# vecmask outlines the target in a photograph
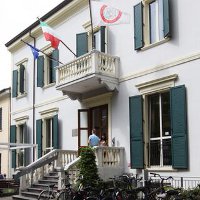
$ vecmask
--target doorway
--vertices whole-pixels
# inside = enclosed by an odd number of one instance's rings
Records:
[[[107,105],[103,105],[95,107],[94,107],[87,109],[82,109],[78,110],[78,146],[88,146],[88,138],[91,133],[93,128],[97,129],[97,133],[96,133],[99,138],[104,134],[108,143],[108,105],[106,104]]]

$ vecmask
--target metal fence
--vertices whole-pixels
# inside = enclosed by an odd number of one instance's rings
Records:
[[[200,177],[174,177],[173,175],[173,179],[169,179],[163,182],[167,184],[168,184],[173,187],[176,188],[181,188],[179,187],[186,189],[191,188],[195,188],[199,183],[200,185]],[[152,178],[154,182],[158,182],[159,184],[160,180],[159,177],[150,177]],[[168,178],[164,176],[163,176],[161,177]]]

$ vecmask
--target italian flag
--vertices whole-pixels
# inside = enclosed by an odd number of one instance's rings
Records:
[[[46,40],[46,41],[50,41],[51,42],[51,46],[56,49],[57,49],[61,40],[57,37],[54,30],[44,22],[40,21],[40,25],[42,29],[44,36]]]

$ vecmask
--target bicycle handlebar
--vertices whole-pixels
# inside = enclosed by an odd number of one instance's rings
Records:
[[[170,176],[166,178],[162,177],[161,175],[156,173],[150,172],[151,175],[154,175],[154,177],[158,176],[161,180],[161,183],[163,183],[163,181],[170,179],[174,179],[172,178],[174,177]]]

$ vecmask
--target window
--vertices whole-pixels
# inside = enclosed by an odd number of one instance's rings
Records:
[[[78,57],[87,53],[91,51],[92,49],[92,37],[91,28],[90,25],[88,29],[88,27],[84,27],[88,30],[88,32],[80,33],[76,35],[76,53]],[[107,52],[106,46],[107,44],[107,31],[106,27],[102,26],[100,27],[95,27],[94,30],[94,48],[99,51],[104,53]]]
[[[149,165],[152,166],[157,166],[161,167],[166,166],[171,166],[172,164],[171,149],[171,135],[170,114],[170,95],[169,90],[168,92],[158,93],[148,96],[149,110],[148,116],[149,120],[149,126],[148,124],[149,130]]]
[[[31,139],[28,133],[28,130],[26,122],[28,118],[29,117],[25,116],[23,117],[22,117],[15,119],[16,123],[16,125],[11,125],[10,132],[10,142],[13,143],[21,144],[23,147],[23,144],[29,144]],[[17,148],[16,150],[12,150],[12,168],[14,168],[22,166],[27,166],[30,162],[30,149],[28,148]]]
[[[157,43],[161,41],[164,41],[165,39],[170,37],[169,15],[169,0],[142,0],[144,1],[140,3],[135,6],[134,7],[134,30],[135,46],[135,50],[138,50],[144,47]]]
[[[37,86],[40,87],[44,87],[50,85],[56,81],[56,66],[58,66],[59,62],[59,51],[58,49],[52,50],[54,49],[49,49],[45,51],[45,54],[47,55],[41,56],[39,56],[37,60]]]
[[[44,119],[38,119],[36,122],[36,141],[38,145],[38,158],[45,154],[49,152],[53,149],[59,149],[59,139],[58,120],[58,115],[53,115],[59,110],[55,109],[52,109],[54,110],[40,112],[43,118]]]
[[[25,67],[27,63],[27,61],[23,61],[25,62],[21,62],[18,66],[17,64],[17,69],[15,70],[13,70],[13,74],[12,87],[12,97],[16,97],[21,96],[25,94],[26,94],[25,89],[26,89],[25,86]]]
[[[53,118],[48,118],[50,119],[45,119],[44,122],[44,134],[43,138],[44,136],[43,144],[44,150],[44,154],[50,152],[53,148]]]
[[[2,131],[2,108],[0,108],[0,131]]]
[[[25,136],[26,132],[25,134],[26,129],[25,131],[26,125],[24,124],[22,124],[18,126],[17,129],[17,143],[23,144],[26,143],[25,140]],[[25,166],[25,162],[24,155],[25,157],[24,153],[24,149],[17,149],[17,164],[18,168],[20,166]]]
[[[188,155],[187,122],[186,89],[184,85],[174,87],[169,88],[171,89],[156,92],[152,94],[147,94],[135,96],[129,98],[130,120],[130,141],[131,167],[140,169],[143,168],[161,168],[170,166],[175,169],[188,169]],[[154,81],[154,83],[160,81],[159,79]],[[147,82],[146,85],[147,85],[151,82]]]

